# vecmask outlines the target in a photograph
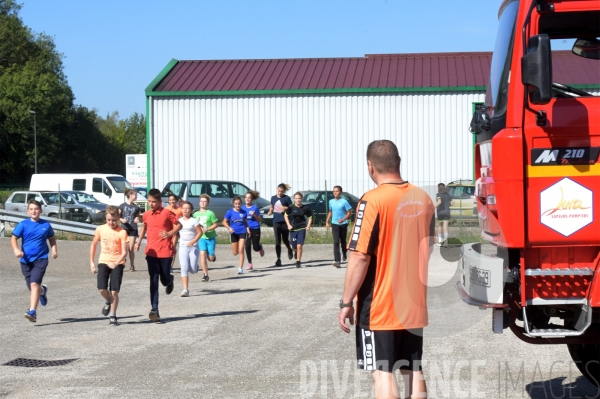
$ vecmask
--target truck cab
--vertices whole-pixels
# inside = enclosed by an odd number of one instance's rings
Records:
[[[471,132],[476,134],[475,157],[476,186],[475,195],[481,235],[487,244],[465,244],[461,264],[461,279],[456,286],[462,299],[470,305],[493,309],[493,332],[500,333],[507,327],[522,340],[534,344],[566,344],[578,368],[593,383],[600,384],[600,277],[598,273],[600,255],[600,0],[565,0],[556,2],[539,0],[505,0],[499,9],[499,28],[493,55],[485,104],[478,106],[471,122]],[[555,50],[568,44],[571,49]]]

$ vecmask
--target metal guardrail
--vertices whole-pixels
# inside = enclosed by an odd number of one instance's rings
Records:
[[[49,222],[54,230],[79,234],[93,236],[95,231],[98,226],[93,224],[83,223],[47,217],[43,219]],[[17,223],[30,217],[26,214],[12,211],[0,210],[0,237],[5,237],[6,223]]]

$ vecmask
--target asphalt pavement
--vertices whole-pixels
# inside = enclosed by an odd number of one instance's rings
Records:
[[[176,268],[175,290],[168,297],[162,287],[160,293],[161,324],[150,323],[149,281],[142,250],[138,254],[135,273],[125,272],[118,314],[121,326],[109,327],[107,318],[101,314],[103,302],[96,288],[96,277],[89,270],[89,242],[58,241],[59,258],[51,261],[44,281],[49,287],[47,306],[38,308],[38,322],[32,323],[23,317],[28,305],[28,294],[17,259],[13,257],[8,238],[0,241],[0,396],[14,398],[98,398],[113,397],[136,398],[181,397],[223,398],[328,398],[371,397],[372,384],[369,373],[355,369],[354,334],[344,334],[337,325],[338,303],[342,293],[345,265],[340,269],[333,268],[331,245],[306,245],[303,267],[299,270],[287,258],[282,267],[275,267],[274,246],[267,246],[264,259],[255,254],[255,271],[237,275],[237,257],[233,256],[228,245],[218,245],[216,262],[210,265],[210,282],[202,283],[200,274],[190,276],[190,298],[180,298],[181,281]],[[600,392],[581,375],[572,362],[565,346],[531,345],[520,341],[508,330],[498,336],[491,331],[491,311],[482,311],[462,304],[455,291],[458,250],[452,248],[442,253],[437,246],[432,256],[429,273],[429,304],[430,326],[425,329],[423,367],[431,398],[565,398],[600,397]],[[5,364],[18,359],[36,361],[45,367],[19,367]]]

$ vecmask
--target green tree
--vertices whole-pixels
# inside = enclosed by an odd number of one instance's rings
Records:
[[[23,23],[17,14],[22,6],[11,0],[0,0],[0,181],[27,181],[33,169],[34,161],[33,118],[29,111],[36,111],[37,129],[38,169],[55,164],[60,157],[60,145],[65,131],[68,130],[73,120],[72,110],[74,97],[63,72],[62,55],[57,52],[52,38],[43,34],[34,35]]]

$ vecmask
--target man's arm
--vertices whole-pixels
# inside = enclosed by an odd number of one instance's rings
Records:
[[[363,282],[367,272],[371,257],[360,252],[352,251],[348,262],[345,279],[344,288],[342,299],[343,303],[352,303],[357,294],[359,289]],[[349,319],[351,325],[354,325],[354,307],[351,306],[340,309],[338,320],[340,327],[344,332],[349,333],[351,328],[346,323],[346,319]]]

